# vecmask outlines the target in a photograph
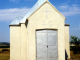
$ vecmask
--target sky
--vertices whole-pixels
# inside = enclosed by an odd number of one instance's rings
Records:
[[[26,16],[24,15],[28,13],[27,12],[31,11],[30,10],[38,0],[0,0],[0,42],[10,42],[10,31],[9,24],[17,17],[22,16]],[[70,32],[70,36],[75,36],[80,38],[80,0],[49,0],[50,3],[54,6],[55,6],[56,9],[66,17],[66,23],[70,24],[70,30],[69,28]]]

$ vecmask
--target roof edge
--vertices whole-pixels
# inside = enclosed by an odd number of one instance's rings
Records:
[[[9,25],[9,27],[12,26],[21,26],[21,24],[26,24],[24,23],[20,23],[16,25]]]
[[[65,24],[65,26],[71,26],[69,24]]]

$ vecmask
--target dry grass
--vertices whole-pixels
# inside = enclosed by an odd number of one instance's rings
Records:
[[[2,51],[4,52],[0,52],[0,60],[9,60],[10,58],[10,52],[8,51]],[[1,48],[0,48],[1,51],[3,49]],[[10,48],[5,48],[8,49]]]
[[[70,51],[70,55],[72,60],[80,60],[80,54],[73,54],[73,51]]]

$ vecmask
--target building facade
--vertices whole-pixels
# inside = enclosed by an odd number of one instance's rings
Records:
[[[69,25],[67,24],[65,24],[65,19],[66,19],[52,4],[47,0],[38,0],[36,4],[33,7],[30,12],[29,12],[23,17],[19,17],[14,20],[10,25],[10,60],[65,60],[66,56],[69,58],[70,58],[70,54],[69,41]]]

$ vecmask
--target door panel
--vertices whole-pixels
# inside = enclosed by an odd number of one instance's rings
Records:
[[[47,45],[47,33],[38,33],[37,31],[37,45]]]
[[[57,33],[49,33],[48,31],[48,45],[54,46],[57,45]]]
[[[46,31],[42,30],[44,31],[40,30],[42,31],[37,31],[37,60],[47,60],[47,46],[46,48],[47,44],[47,35]]]
[[[57,41],[57,31],[55,30],[38,30],[40,31],[36,31],[37,45],[37,60],[58,60],[58,54]]]
[[[45,46],[37,46],[37,60],[47,60],[47,47]]]
[[[58,56],[57,47],[55,46],[49,46],[48,49],[48,58],[57,58]]]

